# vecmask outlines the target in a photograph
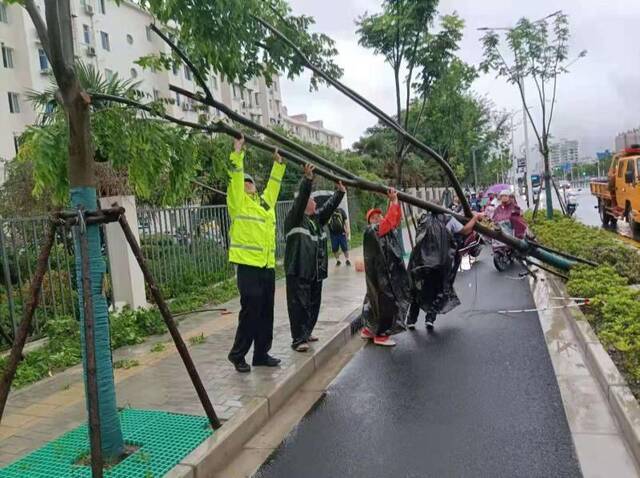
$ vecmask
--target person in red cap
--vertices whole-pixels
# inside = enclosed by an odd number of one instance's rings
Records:
[[[410,302],[410,293],[409,278],[403,259],[403,252],[395,231],[400,226],[402,215],[396,192],[393,188],[388,190],[389,205],[386,215],[382,215],[382,210],[377,208],[368,210],[366,217],[369,226],[365,232],[363,244],[367,293],[364,301],[362,314],[364,325],[361,335],[363,338],[373,340],[374,344],[382,346],[396,346],[390,335],[405,329],[405,318]]]

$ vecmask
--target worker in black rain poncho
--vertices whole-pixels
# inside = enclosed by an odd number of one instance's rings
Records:
[[[465,238],[471,233],[475,224],[483,215],[477,213],[463,226],[457,219],[450,215],[425,212],[419,219],[416,236],[416,242],[409,260],[408,268],[412,286],[411,290],[412,300],[407,320],[408,329],[414,329],[421,308],[425,313],[425,322],[428,330],[433,330],[437,314],[445,314],[461,304],[454,289],[454,283],[460,263],[457,250],[463,243]]]
[[[366,339],[371,339],[377,346],[394,346],[395,342],[388,336],[405,329],[405,319],[410,301],[410,290],[409,279],[403,258],[403,253],[395,230],[400,226],[402,214],[395,189],[390,189],[388,195],[390,203],[385,216],[380,209],[372,209],[367,212],[367,221],[369,225],[364,234],[363,248],[367,290],[362,313],[364,324],[361,336]]]
[[[301,181],[298,194],[291,209],[285,218],[284,229],[286,236],[286,243],[284,264],[286,275],[287,303],[292,339],[292,348],[299,352],[307,352],[310,343],[318,340],[312,333],[319,315],[321,301],[323,280],[327,278],[328,264],[328,246],[324,228],[346,193],[346,189],[342,183],[338,183],[336,192],[320,207],[316,208],[316,202],[311,196],[314,174],[314,165],[307,164],[304,168],[304,176]]]

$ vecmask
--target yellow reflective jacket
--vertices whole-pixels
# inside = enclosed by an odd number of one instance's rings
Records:
[[[230,179],[227,191],[227,201],[228,211],[231,221],[229,252],[229,259],[230,263],[271,268],[275,268],[276,230],[276,217],[275,208],[285,170],[287,165],[274,162],[268,183],[262,195],[248,195],[244,189],[244,152],[232,152],[230,158],[232,165],[229,173]]]

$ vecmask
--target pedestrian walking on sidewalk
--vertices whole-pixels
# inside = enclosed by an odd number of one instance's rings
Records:
[[[337,183],[337,189],[333,196],[317,210],[315,201],[311,196],[314,174],[314,165],[307,164],[304,168],[304,175],[300,183],[298,194],[291,209],[285,219],[284,228],[286,242],[284,266],[286,275],[287,303],[292,339],[292,349],[303,353],[309,349],[308,343],[317,340],[312,334],[318,318],[321,301],[323,280],[327,278],[328,264],[328,253],[327,240],[324,228],[347,192],[342,183]]]
[[[336,260],[336,267],[341,265],[340,256],[341,250],[344,255],[346,265],[351,266],[349,255],[349,242],[351,234],[349,221],[346,213],[342,208],[338,208],[333,213],[328,223],[332,250]]]
[[[378,346],[394,346],[395,342],[388,336],[405,329],[405,317],[409,306],[410,296],[409,277],[404,263],[402,250],[395,230],[400,226],[402,214],[395,189],[390,189],[388,193],[389,203],[387,214],[383,216],[380,209],[369,209],[366,217],[369,225],[364,234],[363,246],[367,292],[364,301],[362,315],[364,322],[364,327],[361,333],[362,338],[371,339]]]
[[[274,162],[267,185],[262,195],[258,195],[254,179],[244,171],[244,136],[234,140],[234,151],[230,154],[231,167],[229,171],[230,180],[227,190],[227,205],[231,222],[229,252],[229,261],[237,266],[237,283],[240,294],[241,309],[239,315],[239,321],[233,346],[228,356],[238,372],[250,372],[250,367],[244,359],[253,343],[253,366],[279,366],[280,360],[269,355],[272,344],[274,315],[276,224],[275,208],[286,167],[276,149],[274,156]]]

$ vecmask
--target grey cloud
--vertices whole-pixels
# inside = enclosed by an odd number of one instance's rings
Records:
[[[478,64],[482,56],[479,26],[512,26],[522,15],[537,19],[560,8],[569,14],[572,33],[572,52],[588,49],[588,56],[574,65],[570,74],[562,77],[559,84],[558,103],[552,133],[557,137],[579,139],[583,155],[593,155],[596,151],[611,147],[617,132],[640,126],[640,96],[638,92],[640,81],[640,50],[637,46],[637,26],[640,21],[640,2],[618,0],[539,0],[535,2],[509,2],[494,0],[443,0],[440,6],[441,13],[457,12],[466,22],[465,36],[459,54],[467,63]],[[379,10],[380,0],[290,0],[294,11],[314,16],[317,22],[316,29],[332,36],[337,41],[340,54],[338,61],[345,70],[344,81],[390,113],[394,112],[393,82],[390,71],[381,58],[358,46],[354,20],[366,10],[373,12]],[[284,99],[291,113],[306,112],[310,117],[324,120],[326,127],[340,132],[345,137],[344,145],[349,146],[377,120],[334,90],[324,87],[318,92],[308,93],[308,77],[283,83]],[[519,98],[513,86],[488,75],[478,79],[474,85],[475,92],[492,98],[497,107],[512,110],[521,109]],[[531,86],[528,93],[535,94]]]

